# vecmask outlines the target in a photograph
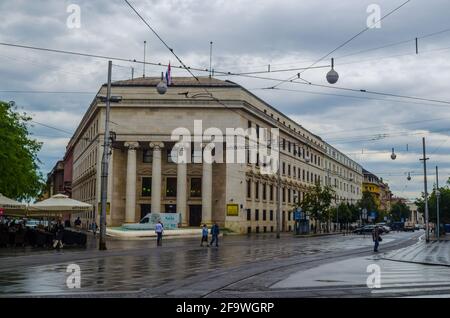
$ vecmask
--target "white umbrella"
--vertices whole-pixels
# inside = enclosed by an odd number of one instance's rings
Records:
[[[61,194],[57,194],[48,199],[38,202],[29,206],[29,214],[33,214],[40,211],[51,212],[57,214],[64,212],[73,212],[92,211],[93,206],[90,204],[72,199],[65,195]]]
[[[16,212],[24,211],[26,208],[26,204],[21,203],[11,199],[4,196],[0,193],[0,210],[3,211],[7,212],[6,214],[8,214],[8,212]]]

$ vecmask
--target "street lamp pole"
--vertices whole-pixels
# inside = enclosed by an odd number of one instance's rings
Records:
[[[103,147],[103,151],[101,171],[101,204],[100,227],[99,250],[106,250],[106,220],[107,198],[107,188],[108,176],[109,162],[110,140],[109,121],[110,109],[111,87],[111,83],[112,61],[108,61],[108,82],[107,87],[106,106],[105,127],[105,131]]]
[[[428,201],[427,182],[427,178],[426,161],[430,159],[426,157],[425,137],[424,136],[422,140],[423,142],[423,158],[419,160],[423,161],[424,169],[424,190],[425,210],[425,214],[426,238],[426,242],[429,242],[429,218]]]
[[[438,170],[438,166],[436,166],[436,206],[437,212],[436,210],[437,216],[437,222],[436,220],[437,225],[436,230],[437,239],[439,242],[440,238],[440,196],[439,183]]]
[[[276,238],[279,239],[280,237],[280,220],[282,205],[282,200],[281,179],[281,161],[280,140],[280,136],[278,136],[278,173],[277,179],[278,187],[278,202],[277,206],[276,223],[276,229],[277,233],[276,234]]]

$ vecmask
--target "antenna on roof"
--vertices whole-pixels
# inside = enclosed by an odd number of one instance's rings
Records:
[[[210,58],[209,73],[209,78],[211,78],[213,73],[212,72],[212,53],[213,43],[214,42],[210,41]]]
[[[143,68],[143,76],[145,79],[145,75],[146,59],[146,41],[144,41],[144,57],[143,61],[144,59]]]

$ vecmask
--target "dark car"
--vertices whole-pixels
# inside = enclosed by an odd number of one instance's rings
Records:
[[[361,227],[356,229],[356,230],[353,231],[353,233],[360,234],[368,234],[372,233],[372,232],[374,228],[374,226],[372,225],[368,225]]]

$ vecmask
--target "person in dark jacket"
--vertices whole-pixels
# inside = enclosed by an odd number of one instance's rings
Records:
[[[372,232],[372,236],[374,243],[374,252],[378,252],[379,242],[381,241],[380,230],[378,226],[375,226],[375,227]]]
[[[214,224],[211,229],[211,230],[212,239],[210,244],[211,246],[214,242],[216,243],[216,247],[218,247],[218,239],[219,231],[219,227],[217,223],[214,223]]]
[[[53,248],[63,248],[63,244],[62,240],[63,240],[64,227],[61,221],[59,220],[54,229],[55,233],[55,238],[53,246]]]

